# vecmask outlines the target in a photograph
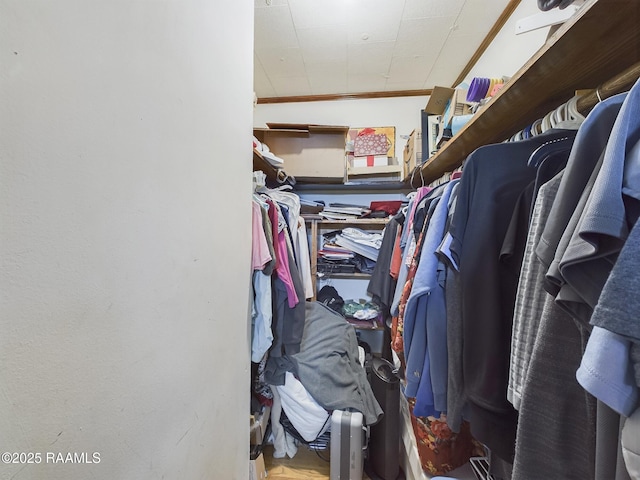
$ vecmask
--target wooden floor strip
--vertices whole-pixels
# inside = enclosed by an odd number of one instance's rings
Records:
[[[296,455],[292,458],[273,458],[273,445],[266,445],[264,452],[265,465],[270,480],[312,480],[329,479],[330,475],[330,463],[320,458],[315,451],[310,450],[304,446],[300,446]],[[319,453],[328,459],[329,451],[324,451]]]
[[[330,476],[330,462],[320,458],[315,451],[313,451],[302,445],[298,447],[298,451],[294,458],[283,458],[279,459],[273,457],[273,445],[266,445],[263,453],[269,480],[329,480]],[[329,450],[319,452],[324,458],[329,459]],[[367,480],[370,478],[365,474],[362,480]]]

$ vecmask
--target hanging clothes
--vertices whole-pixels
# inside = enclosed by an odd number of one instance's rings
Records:
[[[272,324],[272,296],[271,275],[275,262],[275,251],[273,245],[272,227],[266,210],[269,206],[258,197],[254,195],[252,203],[252,257],[253,271],[252,284],[253,290],[252,313],[252,345],[251,362],[259,363],[271,346],[273,341]]]
[[[299,351],[304,325],[304,299],[307,294],[300,272],[310,271],[310,265],[305,224],[303,219],[299,216],[300,204],[298,196],[290,192],[269,189],[259,187],[253,197],[252,232],[252,263],[254,267],[252,282],[253,291],[252,302],[252,361],[257,364],[268,351],[270,359]]]
[[[523,389],[534,344],[545,299],[548,294],[544,289],[543,282],[546,270],[535,255],[535,248],[539,241],[561,181],[563,172],[559,174],[541,187],[535,203],[529,233],[527,240],[515,303],[511,342],[511,354],[507,398],[512,404],[516,410],[520,409]]]
[[[436,202],[427,226],[424,241],[421,246],[420,256],[411,291],[404,312],[404,348],[407,367],[407,383],[405,394],[410,397],[416,397],[414,411],[417,416],[439,415],[441,411],[446,411],[447,368],[445,292],[444,288],[444,269],[437,256],[436,251],[444,235],[450,195],[459,180],[449,181]]]
[[[562,267],[567,251],[571,257],[571,246],[575,244],[585,210],[592,201],[595,186],[601,176],[612,129],[626,95],[621,94],[597,105],[580,128],[569,161],[540,241],[535,251],[542,264],[548,267],[545,278],[545,288],[554,296],[546,297],[522,396],[513,478],[525,479],[541,473],[564,478],[595,478],[596,464],[601,462],[596,443],[597,409],[595,399],[581,388],[576,379],[576,372],[584,354],[590,331],[588,323],[592,308],[580,294],[585,294],[578,283],[569,284],[562,273]],[[549,458],[542,468],[537,460],[541,454]],[[549,401],[553,401],[556,408],[548,409]],[[561,458],[556,452],[560,450],[564,452]]]
[[[419,192],[409,205],[402,231],[384,239],[392,247],[385,276],[398,279],[392,304],[392,350],[397,353],[405,374],[404,394],[414,399],[416,416],[445,414],[452,432],[460,431],[463,420],[469,420],[473,436],[488,446],[492,472],[497,478],[524,480],[539,478],[626,480],[629,472],[638,472],[637,444],[632,441],[638,421],[622,422],[619,414],[637,416],[640,367],[640,332],[636,333],[636,302],[624,300],[640,269],[629,252],[640,244],[633,229],[640,211],[640,81],[628,92],[600,101],[576,130],[549,130],[526,140],[480,147],[465,159],[462,179],[444,191]]]
[[[577,377],[587,389],[614,409],[625,416],[630,416],[638,405],[638,387],[640,387],[640,325],[638,321],[640,310],[640,301],[637,295],[627,295],[628,290],[638,291],[635,287],[639,280],[638,273],[640,269],[640,225],[636,222],[620,254],[604,287],[591,320],[594,330]],[[603,377],[600,372],[603,367],[610,371]],[[610,374],[619,365],[619,374]],[[617,348],[609,348],[617,342],[621,345]],[[619,382],[612,382],[613,378],[620,378]],[[594,337],[595,332],[601,332],[598,337]],[[602,335],[602,341],[597,340]]]
[[[460,269],[461,297],[456,300],[461,304],[461,318],[448,318],[448,322],[460,322],[462,326],[461,346],[464,393],[467,401],[473,435],[488,446],[492,452],[507,462],[513,462],[517,417],[516,412],[506,398],[513,309],[520,265],[500,263],[500,253],[516,200],[528,184],[535,180],[536,170],[528,166],[528,160],[534,150],[544,143],[567,135],[568,131],[552,131],[522,142],[499,144],[479,148],[468,157],[465,163],[450,233],[452,237],[450,249],[453,259]]]
[[[604,154],[602,167],[597,177],[585,209],[580,216],[579,225],[572,237],[559,264],[560,274],[564,280],[579,297],[578,302],[584,305],[580,312],[589,312],[580,318],[588,322],[615,260],[626,240],[630,230],[629,226],[634,224],[640,213],[640,135],[640,83],[637,83],[627,95],[614,124]],[[577,308],[570,305],[563,306],[562,289],[557,298],[560,305],[569,310]]]
[[[300,199],[298,195],[286,189],[290,187],[281,187],[277,189],[262,189],[261,191],[265,193],[275,202],[281,205],[281,208],[286,209],[285,220],[288,228],[288,232],[293,250],[293,257],[298,270],[299,275],[304,287],[304,298],[310,298],[314,296],[309,259],[309,250],[304,220],[300,215],[301,208]]]
[[[397,284],[391,308],[391,314],[397,317],[400,300],[405,285],[410,263],[412,258],[416,239],[410,233],[413,227],[413,222],[414,210],[417,204],[431,191],[431,187],[420,187],[417,191],[415,196],[410,199],[405,223],[400,240],[400,247],[402,254],[402,260],[400,264],[400,269],[397,276]]]
[[[385,320],[390,314],[390,307],[393,299],[396,283],[390,272],[392,255],[401,225],[396,214],[386,225],[384,229],[381,247],[376,264],[367,288],[368,293],[371,295],[374,302],[381,306]]]

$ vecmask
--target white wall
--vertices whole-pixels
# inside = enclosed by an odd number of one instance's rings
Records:
[[[249,350],[247,313],[250,263],[250,156],[245,145],[251,133],[253,20],[252,1],[167,0],[114,2],[110,0],[0,0],[0,261],[0,452],[31,452],[43,455],[39,465],[0,464],[0,479],[132,479],[247,479],[248,473]],[[77,465],[47,463],[46,453],[100,453],[100,463]]]
[[[485,77],[492,78],[504,76],[512,76],[544,45],[550,28],[547,27],[516,35],[516,24],[518,20],[533,15],[541,13],[535,0],[522,0],[503,27],[467,75],[465,81],[468,85],[473,77]]]

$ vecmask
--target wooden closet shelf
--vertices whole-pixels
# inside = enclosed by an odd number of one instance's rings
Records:
[[[259,170],[264,172],[268,179],[272,181],[278,181],[278,173],[279,169],[274,166],[265,159],[260,152],[253,148],[253,170]]]
[[[321,272],[317,272],[317,277],[324,279],[324,278],[339,279],[370,279],[372,274],[362,273],[339,273]]]
[[[424,183],[429,183],[460,166],[466,157],[477,148],[483,145],[501,142],[571,98],[577,89],[595,89],[618,73],[640,61],[640,30],[638,26],[640,3],[636,0],[588,0],[572,18],[556,31],[538,51],[511,79],[500,92],[433,156],[421,166]],[[414,185],[416,180],[421,181],[420,175],[414,175]]]
[[[303,214],[302,216],[306,222],[314,222],[321,226],[342,226],[346,225],[357,226],[383,226],[387,224],[389,220],[388,218],[364,218],[345,220],[334,220],[322,219],[315,217],[308,216]]]
[[[294,187],[294,192],[305,192],[340,193],[352,193],[356,192],[365,194],[368,193],[377,194],[382,192],[405,193],[409,193],[412,189],[406,182],[396,181],[381,181],[357,182],[338,184],[307,183],[300,181]]]

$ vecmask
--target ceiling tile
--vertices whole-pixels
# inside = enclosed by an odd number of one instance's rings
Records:
[[[378,43],[376,44],[365,44],[349,45],[348,50],[348,70],[350,75],[355,74],[373,74],[386,75],[389,69],[392,57],[394,45],[393,43]]]
[[[347,92],[347,77],[346,73],[342,75],[336,75],[332,70],[324,70],[326,71],[311,73],[309,75],[309,82],[311,87],[311,91],[314,95],[334,93],[342,93]]]
[[[347,27],[344,25],[336,25],[332,26],[307,28],[297,30],[297,34],[305,64],[325,63],[334,60],[338,60],[346,62],[347,54]]]
[[[381,91],[430,88],[436,85],[451,85],[510,0],[254,0],[255,30],[255,58],[254,87],[259,96],[278,96]]]
[[[329,73],[333,74],[337,76],[344,76],[346,79],[347,71],[347,63],[343,61],[333,60],[327,62],[321,63],[315,63],[304,66],[308,75],[315,75],[321,73]]]
[[[434,67],[443,70],[452,70],[458,74],[464,67],[472,57],[483,38],[483,35],[475,34],[469,34],[471,35],[450,36],[440,53],[439,57],[435,63]]]
[[[258,9],[259,8],[269,8],[273,6],[289,5],[288,4],[288,0],[254,0],[254,8]]]
[[[393,42],[396,40],[398,33],[398,25],[381,25],[375,26],[371,24],[357,24],[349,25],[350,28],[348,34],[348,44],[362,44],[386,42]]]
[[[275,90],[272,86],[270,82],[265,83],[257,82],[254,77],[254,91],[258,98],[271,97],[276,96]]]
[[[300,49],[296,48],[280,48],[278,49],[256,49],[256,54],[266,73],[270,77],[277,76],[281,77],[290,76],[292,77],[305,75],[305,67]]]
[[[469,35],[465,37],[450,38],[443,48],[441,53],[435,62],[432,70],[428,76],[423,88],[433,88],[433,86],[446,86],[450,88],[475,51],[477,43],[479,43],[478,36]]]
[[[455,17],[444,17],[440,18],[427,18],[407,20],[402,21],[394,53],[394,56],[432,55],[434,51],[437,55],[448,36],[455,21]]]
[[[273,96],[275,95],[275,91],[272,86],[270,81],[264,72],[261,66],[257,65],[254,65],[254,72],[253,87],[254,91],[258,97]]]
[[[349,92],[366,92],[383,91],[385,87],[386,78],[378,75],[361,75],[357,74],[355,75],[349,75],[348,80],[348,85]]]
[[[267,76],[261,64],[254,54],[254,90],[259,97],[271,95],[275,93]]]
[[[398,1],[376,0],[354,0],[348,3],[350,11],[349,16],[349,35],[348,42],[351,44],[355,43],[388,42],[395,41],[398,34],[398,26],[402,16],[403,2]]]
[[[255,21],[254,28],[254,44],[255,48],[289,48],[298,46],[298,41],[289,9],[286,5],[284,6],[275,6],[267,8],[261,8],[255,9],[254,16]]]
[[[458,74],[458,72],[449,71],[440,69],[434,69],[427,78],[422,88],[427,89],[431,89],[435,86],[439,86],[450,87],[455,80]]]
[[[411,80],[406,78],[405,81],[394,82],[391,78],[387,80],[384,91],[397,91],[414,90],[418,90],[423,89],[424,80],[422,79],[419,80],[415,79]]]
[[[422,56],[404,57],[394,57],[392,60],[388,78],[394,82],[405,81],[410,78],[415,79],[420,79],[424,81],[432,69],[436,55],[427,58]]]
[[[300,77],[270,77],[272,84],[277,96],[288,96],[309,95],[312,93],[306,76],[302,76]]]
[[[467,3],[483,3],[487,9],[493,11],[498,17],[511,1],[509,0],[467,0]],[[540,10],[534,7],[534,11],[537,12]]]
[[[321,1],[299,0],[289,0],[289,6],[291,11],[291,15],[297,28],[303,28],[332,25],[349,23],[347,3],[343,0],[325,0]]]
[[[405,0],[405,6],[403,16],[404,19],[410,19],[432,17],[457,16],[465,3],[465,0],[448,0],[444,1],[440,0]]]
[[[498,0],[501,2],[494,8],[488,7],[486,2],[470,1],[466,2],[456,22],[456,26],[452,32],[453,35],[465,35],[475,33],[480,33],[486,35],[491,29],[501,14],[504,7],[500,8],[503,2],[506,6],[505,0]]]
[[[317,47],[303,48],[301,51],[305,65],[323,64],[334,60],[346,64],[347,60],[347,48],[345,44],[341,47],[327,48]]]
[[[372,12],[378,16],[383,18],[387,18],[394,23],[397,23],[401,18],[404,7],[405,0],[398,0],[394,1],[384,0],[344,0],[348,14],[351,19],[365,12]]]

